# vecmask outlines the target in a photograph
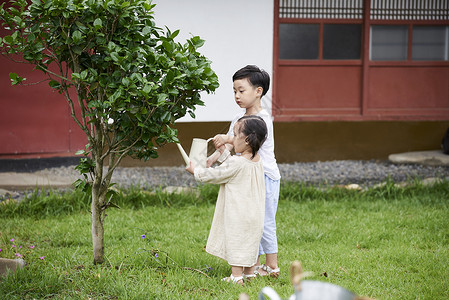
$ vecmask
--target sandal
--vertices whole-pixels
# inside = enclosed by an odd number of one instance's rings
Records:
[[[261,276],[269,276],[275,278],[277,278],[278,277],[280,272],[280,268],[273,269],[270,267],[264,264],[255,267],[255,274]],[[262,274],[259,270],[261,269],[266,272],[266,274]]]
[[[250,275],[243,274],[243,276],[246,282],[247,280],[248,282],[252,280],[252,279],[257,277],[257,274],[255,272],[252,274],[248,274]]]
[[[226,277],[221,280],[224,281],[235,284],[243,285],[244,277],[245,276],[241,276],[235,277],[232,274],[228,277]]]

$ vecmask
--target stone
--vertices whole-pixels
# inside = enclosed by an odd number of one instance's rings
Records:
[[[166,186],[162,191],[166,193],[173,194],[183,194],[193,193],[197,195],[199,195],[199,193],[196,188],[177,186]]]
[[[6,277],[9,272],[15,273],[17,269],[22,268],[25,266],[25,263],[23,259],[12,259],[0,258],[0,276]]]
[[[19,197],[19,193],[3,189],[0,188],[0,205],[6,205],[13,202],[18,202],[15,200]]]
[[[422,180],[422,184],[425,186],[431,186],[440,183],[444,180],[449,180],[449,176],[448,178],[441,178],[429,177],[431,178],[426,178]]]
[[[389,155],[388,159],[392,162],[397,164],[406,163],[420,164],[424,165],[439,166],[437,165],[444,166],[449,166],[449,155],[444,154],[441,150],[435,150],[431,151],[424,151],[410,152],[394,154]]]
[[[345,185],[344,187],[349,190],[362,190],[361,186],[357,184],[347,184],[349,185]]]
[[[3,189],[0,188],[0,197],[9,198],[15,198],[19,196],[20,195],[16,192],[11,191]]]
[[[0,172],[0,188],[7,190],[23,190],[28,188],[45,187],[60,188],[71,187],[74,180],[65,176],[52,176],[44,174],[38,172],[34,173],[24,173],[4,172]]]

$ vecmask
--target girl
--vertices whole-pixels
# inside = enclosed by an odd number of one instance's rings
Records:
[[[237,121],[234,127],[234,136],[230,141],[239,155],[231,156],[217,168],[197,168],[191,163],[186,170],[193,174],[198,182],[220,184],[220,188],[213,219],[206,247],[208,253],[226,260],[232,266],[232,272],[230,276],[223,279],[228,282],[243,284],[244,278],[254,277],[254,266],[257,262],[259,245],[263,233],[265,208],[265,192],[264,171],[261,159],[257,152],[267,137],[267,127],[262,118],[255,116],[244,116]]]

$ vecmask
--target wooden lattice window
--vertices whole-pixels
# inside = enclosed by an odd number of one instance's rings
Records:
[[[325,0],[280,0],[279,13],[279,18],[319,19],[363,19],[363,0],[335,0],[331,1]]]
[[[449,27],[445,21],[449,19],[449,0],[372,0],[370,8],[371,31],[370,46],[370,59],[374,61],[448,61],[449,55]]]
[[[372,20],[449,20],[449,0],[376,0],[372,0],[371,3],[370,15]]]

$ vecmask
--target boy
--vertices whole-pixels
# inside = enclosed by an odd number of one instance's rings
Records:
[[[280,270],[277,263],[277,257],[278,249],[277,242],[275,217],[279,198],[280,174],[275,158],[274,151],[273,123],[270,115],[261,105],[261,99],[267,92],[269,88],[270,80],[268,73],[253,65],[249,65],[236,72],[233,76],[233,85],[235,101],[240,107],[245,109],[245,112],[237,115],[231,123],[228,133],[225,135],[217,135],[214,139],[214,143],[217,151],[208,158],[207,166],[211,166],[216,161],[222,162],[229,154],[232,146],[229,142],[232,138],[234,125],[237,120],[244,115],[256,115],[262,118],[266,123],[268,130],[267,138],[259,151],[264,167],[266,193],[264,230],[259,249],[259,256],[256,265],[256,269],[255,273],[262,276],[268,276],[277,277]],[[260,255],[266,254],[266,263],[260,266]]]

